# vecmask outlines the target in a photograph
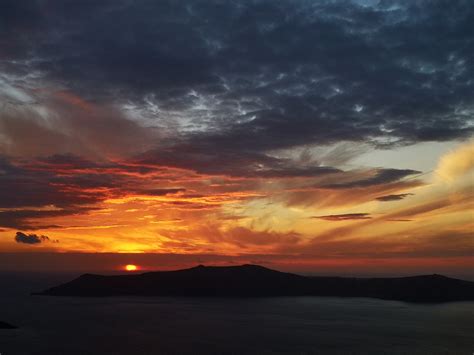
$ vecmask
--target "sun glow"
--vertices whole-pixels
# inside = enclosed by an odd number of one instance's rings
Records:
[[[139,268],[135,265],[131,264],[127,264],[125,267],[125,270],[128,271],[137,271],[138,269]]]

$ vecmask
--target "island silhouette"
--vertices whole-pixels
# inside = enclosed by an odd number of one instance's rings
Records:
[[[380,278],[319,277],[305,276],[278,271],[257,265],[246,264],[238,266],[206,266],[200,265],[192,268],[172,271],[161,271],[122,275],[110,275],[84,274],[69,282],[32,294],[36,295],[90,297],[119,296],[162,296],[207,297],[260,297],[305,296],[365,297],[412,302],[442,302],[474,300],[474,282],[451,278],[436,274],[406,277]]]

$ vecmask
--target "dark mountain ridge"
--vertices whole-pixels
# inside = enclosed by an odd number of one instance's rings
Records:
[[[277,271],[256,265],[226,266],[200,266],[188,269],[168,271],[149,272],[138,274],[108,276],[91,274],[85,274],[67,283],[46,290],[36,295],[91,297],[104,296],[176,296],[199,297],[264,297],[287,296],[326,296],[349,297],[367,297],[415,302],[441,302],[474,300],[474,282],[450,278],[440,275],[429,275],[393,278],[355,278],[333,277],[310,277]]]

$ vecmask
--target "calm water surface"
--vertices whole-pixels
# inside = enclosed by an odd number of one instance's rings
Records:
[[[474,350],[474,302],[464,302],[432,305],[419,305],[362,298],[330,298],[308,297],[247,299],[137,298],[71,298],[28,296],[29,292],[56,284],[61,280],[69,280],[72,276],[24,275],[0,274],[0,319],[20,326],[18,330],[0,330],[0,353],[4,355],[27,354],[246,354],[459,354],[471,355]]]

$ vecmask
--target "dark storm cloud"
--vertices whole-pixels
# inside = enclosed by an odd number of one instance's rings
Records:
[[[17,232],[15,236],[15,240],[17,243],[30,244],[39,244],[45,242],[49,242],[50,238],[46,236],[42,235],[30,234],[26,234],[21,232]]]
[[[313,218],[326,220],[331,221],[335,221],[356,220],[363,220],[370,219],[372,218],[369,213],[352,213],[348,214],[329,215],[321,216],[315,216],[311,218]]]
[[[149,114],[155,126],[166,126],[169,112],[190,118],[178,140],[185,138],[192,145],[205,141],[219,153],[222,148],[258,152],[307,144],[323,144],[341,141],[369,141],[381,147],[397,144],[410,144],[422,141],[442,141],[468,137],[474,130],[468,123],[474,104],[472,96],[474,73],[472,63],[474,52],[473,37],[474,8],[470,0],[449,1],[445,0],[383,0],[372,6],[364,6],[362,1],[337,0],[309,1],[154,1],[38,1],[22,2],[8,0],[2,2],[0,12],[4,18],[0,43],[6,44],[0,63],[2,70],[19,75],[35,70],[85,97],[97,102],[131,103]]]
[[[410,196],[415,195],[411,193],[405,193],[403,194],[394,194],[377,197],[376,200],[384,202],[393,201],[398,201]]]

